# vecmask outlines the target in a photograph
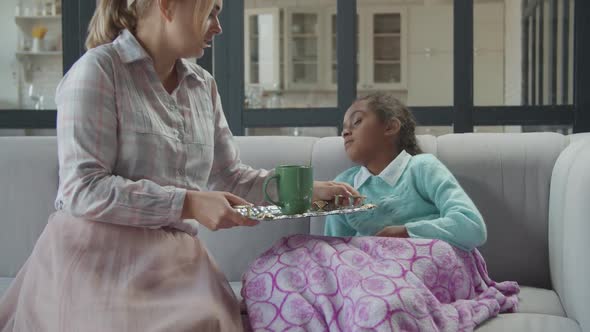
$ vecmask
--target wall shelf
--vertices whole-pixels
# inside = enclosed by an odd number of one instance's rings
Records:
[[[20,51],[15,53],[18,58],[28,57],[43,56],[60,56],[64,53],[61,51],[44,51],[36,52],[24,51]]]
[[[53,16],[15,16],[15,21],[19,21],[38,20],[59,20],[63,17],[60,15],[57,15]]]

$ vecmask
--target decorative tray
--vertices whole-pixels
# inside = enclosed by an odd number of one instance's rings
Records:
[[[261,221],[272,221],[310,217],[325,216],[329,215],[344,214],[363,212],[376,208],[376,205],[372,204],[367,204],[352,206],[342,206],[336,207],[327,204],[320,208],[315,204],[318,202],[314,202],[313,207],[307,212],[301,214],[287,215],[282,214],[280,209],[281,208],[275,205],[261,206],[235,206],[234,208],[241,214],[251,219]]]

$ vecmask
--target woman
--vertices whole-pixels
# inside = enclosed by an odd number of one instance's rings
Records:
[[[227,282],[196,236],[198,223],[213,230],[238,226],[252,226],[257,223],[236,213],[231,206],[262,200],[262,183],[269,173],[263,170],[255,170],[242,164],[222,110],[214,79],[198,65],[181,59],[202,56],[203,51],[222,30],[218,18],[222,8],[222,0],[137,0],[128,5],[126,0],[102,0],[89,26],[88,51],[66,75],[57,90],[58,119],[57,123],[60,184],[56,201],[57,212],[52,215],[33,252],[0,303],[0,331],[236,331],[242,328],[238,303]],[[349,185],[316,181],[313,194],[316,199],[327,199],[335,194],[356,193]]]

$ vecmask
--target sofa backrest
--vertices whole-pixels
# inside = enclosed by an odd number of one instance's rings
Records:
[[[569,318],[576,320],[580,325],[582,331],[590,331],[590,317],[588,309],[588,304],[590,300],[590,284],[587,279],[590,274],[590,261],[588,257],[590,246],[588,239],[590,232],[590,202],[588,193],[590,186],[590,173],[587,168],[590,163],[590,140],[573,139],[571,144],[560,154],[553,169],[551,189],[551,200],[549,210],[549,231],[551,235],[549,239],[549,248],[552,285],[559,296],[561,302]]]
[[[54,137],[1,137],[0,142],[0,277],[14,277],[32,251],[37,239],[46,225],[49,216],[54,210],[54,204],[58,183],[57,145]]]
[[[212,232],[204,227],[199,228],[199,236],[222,270],[230,281],[240,281],[242,274],[253,260],[283,236],[294,234],[309,234],[309,217],[304,219],[276,222],[264,222],[253,228],[234,228]],[[241,153],[242,162],[255,168],[273,169],[277,165],[291,164],[310,165],[313,147],[317,139],[306,137],[257,137],[236,137],[236,141]]]
[[[419,142],[424,152],[434,154],[449,168],[478,207],[484,218],[488,231],[488,241],[480,250],[486,259],[491,276],[498,280],[516,280],[524,285],[551,288],[548,260],[548,210],[551,173],[556,160],[560,153],[570,140],[563,135],[551,133],[528,133],[526,134],[451,134],[435,138],[431,136],[418,136]],[[333,178],[352,165],[346,158],[341,138],[332,137],[319,140],[314,147],[313,163],[318,179],[324,180]],[[311,233],[321,234],[323,230],[323,220],[311,220]]]
[[[552,170],[559,155],[569,142],[568,138],[560,134],[548,133],[530,133],[528,134],[472,134],[443,136],[438,139],[439,159],[448,166],[481,211],[488,229],[488,242],[480,249],[487,262],[490,275],[497,280],[515,280],[524,285],[547,288],[551,288],[550,269],[548,262],[548,216],[551,178]]]
[[[498,280],[515,280],[526,285],[550,288],[548,253],[548,209],[551,172],[559,154],[569,142],[568,138],[558,134],[544,133],[525,134],[452,134],[439,137],[419,136],[419,143],[426,152],[435,154],[451,170],[482,212],[488,228],[488,242],[481,250],[485,257],[492,277]],[[0,277],[13,277],[26,260],[52,211],[57,185],[57,149],[54,137],[39,138],[0,138]],[[329,180],[352,165],[345,156],[341,138],[333,137],[320,139],[300,137],[237,137],[236,141],[241,151],[242,161],[256,168],[271,168],[279,164],[313,164],[317,180]],[[268,223],[252,229],[236,229],[211,232],[203,228],[199,235],[230,281],[238,281],[250,261],[282,236],[298,233],[321,233],[324,227],[321,220],[299,220],[290,222]]]

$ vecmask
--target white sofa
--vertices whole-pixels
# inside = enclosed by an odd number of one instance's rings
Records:
[[[479,331],[590,331],[590,245],[590,133],[567,136],[551,133],[527,134],[452,134],[439,137],[419,136],[419,142],[425,152],[434,154],[449,167],[482,212],[488,228],[488,242],[481,248],[493,280],[517,280],[522,286],[519,313],[502,315],[485,323]],[[51,212],[58,182],[57,171],[56,141],[54,137],[6,137],[0,140],[0,295],[4,292],[31,251]],[[300,137],[237,137],[243,162],[256,167],[271,168],[280,164],[312,164],[317,180],[330,180],[351,165],[344,154],[341,138],[333,137],[320,139]],[[239,295],[241,274],[255,257],[281,237],[295,233],[322,234],[323,220],[302,220],[268,223],[256,227],[211,232],[203,228],[199,234]]]

